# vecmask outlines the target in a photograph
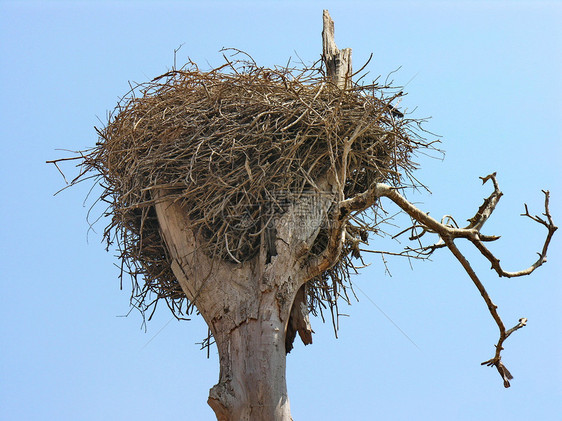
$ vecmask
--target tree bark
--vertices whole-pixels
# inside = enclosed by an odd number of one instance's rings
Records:
[[[311,249],[333,199],[332,194],[311,194],[297,200],[287,212],[275,220],[275,256],[271,254],[264,238],[262,252],[252,260],[236,264],[208,256],[201,246],[202,242],[191,229],[186,210],[181,203],[164,199],[164,195],[154,191],[155,199],[163,198],[155,205],[162,235],[170,255],[172,269],[188,299],[196,306],[211,330],[219,352],[220,370],[219,382],[210,391],[208,402],[219,420],[244,421],[262,420],[291,421],[290,407],[285,378],[288,329],[298,333],[305,344],[312,342],[304,285],[311,276],[306,264],[306,251]],[[318,182],[328,190],[330,185]]]
[[[285,322],[288,315],[281,317],[276,301],[276,291],[270,291],[260,296],[260,309],[257,319],[249,319],[234,329],[223,335],[215,338],[219,351],[221,371],[219,383],[210,390],[208,403],[214,411],[219,421],[236,420],[274,420],[291,421],[290,407],[286,384]],[[220,325],[220,320],[214,325]]]

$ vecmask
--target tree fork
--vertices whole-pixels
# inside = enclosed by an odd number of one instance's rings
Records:
[[[333,199],[333,195],[321,195],[301,198],[275,221],[275,255],[271,256],[266,249],[267,244],[264,240],[261,253],[252,260],[236,264],[208,256],[201,245],[204,241],[191,230],[187,211],[181,203],[164,198],[163,194],[156,191],[154,195],[157,202],[155,206],[162,236],[168,249],[174,274],[190,302],[196,306],[211,330],[219,351],[220,370],[219,383],[210,390],[208,402],[219,420],[291,420],[285,373],[286,369],[286,354],[292,347],[292,342],[297,332],[305,344],[312,342],[304,285],[309,278],[308,267],[304,264],[302,250],[310,250]],[[319,180],[318,185],[330,190],[327,181]]]
[[[268,265],[262,265],[263,258],[237,265],[209,258],[198,244],[200,242],[189,228],[190,224],[181,204],[163,200],[155,205],[163,237],[171,256],[174,274],[191,302],[195,305],[211,329],[219,353],[220,369],[219,383],[210,390],[208,403],[215,412],[218,420],[291,420],[285,375],[286,361],[285,332],[294,299],[303,281],[298,275],[296,266],[287,262],[291,254],[281,253]]]

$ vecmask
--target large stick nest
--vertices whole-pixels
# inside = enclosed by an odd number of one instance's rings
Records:
[[[415,184],[410,174],[416,165],[410,159],[417,148],[430,146],[420,134],[419,120],[406,118],[390,104],[403,93],[395,89],[375,84],[341,90],[328,81],[321,69],[261,68],[250,62],[229,62],[223,67],[204,73],[193,64],[167,73],[135,88],[116,107],[104,129],[98,130],[99,140],[95,147],[83,154],[81,179],[91,174],[98,175],[104,191],[101,198],[108,203],[111,222],[104,232],[109,245],[115,242],[119,248],[123,273],[129,273],[133,280],[132,304],[144,311],[164,299],[175,315],[181,317],[192,309],[170,269],[170,259],[160,234],[154,206],[154,189],[186,204],[193,229],[204,238],[207,252],[211,255],[234,262],[245,261],[257,256],[262,231],[273,217],[286,210],[286,200],[316,190],[315,181],[326,175],[329,169],[346,165],[345,198],[365,191],[373,182],[385,182],[399,187]],[[356,270],[350,258],[358,256],[357,242],[367,242],[368,231],[375,231],[377,208],[371,213],[351,219],[348,230],[351,234],[339,262],[331,269],[309,282],[309,302],[313,311],[328,307],[333,311],[339,297],[347,298],[345,290],[351,271]],[[359,126],[361,131],[354,142],[347,161],[342,164],[343,142],[355,133]],[[318,252],[327,238],[320,233],[315,247]]]

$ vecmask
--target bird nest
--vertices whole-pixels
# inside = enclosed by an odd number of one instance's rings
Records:
[[[121,100],[104,128],[98,129],[99,141],[93,149],[81,153],[81,174],[76,181],[97,175],[104,190],[101,199],[110,204],[107,213],[112,218],[105,231],[107,242],[118,246],[123,273],[129,273],[133,281],[132,304],[144,311],[163,299],[178,318],[193,310],[170,269],[170,258],[161,235],[154,206],[155,192],[183,202],[193,229],[203,238],[206,252],[215,257],[241,263],[255,257],[260,247],[260,233],[273,217],[285,212],[287,203],[318,189],[315,182],[334,168],[340,168],[344,141],[361,128],[348,157],[344,196],[351,197],[366,190],[373,182],[384,182],[399,187],[416,184],[411,174],[416,165],[410,160],[417,148],[431,147],[421,135],[420,120],[408,119],[392,105],[402,91],[377,84],[357,85],[343,91],[328,81],[322,69],[261,68],[251,62],[228,62],[224,66],[208,72],[201,71],[193,64],[167,73],[137,87]],[[352,259],[360,257],[358,243],[367,242],[369,231],[376,231],[378,208],[367,214],[355,216],[348,225],[349,239],[336,265],[308,283],[309,303],[314,314],[325,307],[334,310],[339,298],[347,299],[346,288],[349,284],[349,276],[355,269]],[[321,231],[311,252],[322,250],[329,236]]]

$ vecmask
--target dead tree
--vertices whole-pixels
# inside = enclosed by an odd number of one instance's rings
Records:
[[[532,216],[525,207],[525,215],[547,228],[546,240],[537,260],[529,269],[507,273],[485,244],[499,238],[480,232],[502,196],[494,173],[481,180],[493,183],[493,191],[463,229],[449,216],[438,222],[408,201],[402,192],[413,179],[410,175],[415,166],[409,157],[419,149],[434,146],[415,130],[422,122],[407,117],[392,104],[403,91],[375,84],[362,86],[352,83],[351,49],[339,50],[334,41],[334,24],[324,10],[323,55],[324,69],[263,69],[248,58],[236,62],[225,56],[225,66],[203,73],[193,63],[143,84],[117,108],[94,148],[78,155],[82,172],[75,182],[98,174],[105,189],[101,199],[109,203],[112,220],[105,233],[110,244],[117,238],[125,271],[133,276],[133,303],[140,307],[164,299],[177,316],[197,309],[206,322],[219,351],[220,380],[210,391],[208,402],[219,420],[291,420],[285,376],[286,359],[297,333],[305,344],[313,342],[309,314],[325,306],[334,309],[349,285],[349,272],[356,269],[351,258],[361,258],[360,244],[365,244],[380,223],[380,201],[389,199],[412,218],[413,226],[405,230],[413,241],[434,233],[439,240],[433,245],[405,251],[411,256],[424,258],[442,247],[450,249],[481,293],[501,333],[493,357],[484,363],[496,367],[508,388],[511,375],[502,363],[500,354],[505,340],[527,322],[523,318],[512,329],[506,329],[482,283],[454,242],[467,239],[487,258],[499,276],[525,276],[545,262],[547,250],[555,229],[549,210],[549,193],[545,191],[544,217]]]

